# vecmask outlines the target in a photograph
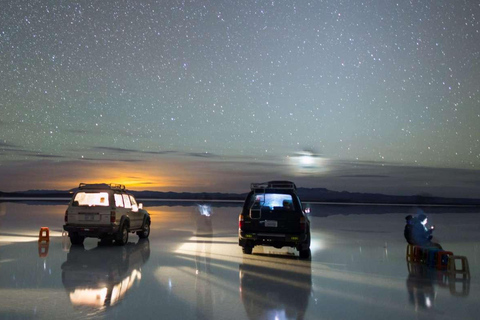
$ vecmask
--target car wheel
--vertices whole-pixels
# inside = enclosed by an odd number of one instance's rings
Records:
[[[252,254],[253,248],[254,247],[249,246],[245,245],[247,246],[243,246],[242,249],[243,253],[246,254]]]
[[[70,240],[72,245],[83,245],[83,244],[85,237],[79,235],[74,233],[75,234],[70,235]]]
[[[109,238],[101,238],[99,244],[100,242],[100,246],[101,245],[107,246],[112,244],[113,239]]]
[[[150,233],[150,222],[148,221],[146,221],[143,226],[142,231],[138,231],[137,234],[140,237],[138,238],[144,239],[148,238]]]
[[[310,248],[307,249],[303,250],[300,250],[299,253],[299,257],[302,259],[306,259],[310,258],[311,254]]]
[[[117,245],[121,246],[125,245],[128,241],[128,229],[126,223],[124,223],[118,233],[115,242]]]

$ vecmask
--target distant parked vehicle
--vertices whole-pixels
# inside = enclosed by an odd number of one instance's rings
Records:
[[[127,192],[124,185],[116,184],[90,184],[80,183],[78,190],[73,196],[65,213],[65,221],[64,230],[68,231],[71,243],[74,245],[81,245],[86,237],[98,238],[105,241],[110,241],[114,240],[117,245],[125,245],[128,241],[128,233],[136,233],[141,238],[148,238],[150,233],[150,227],[151,221],[148,212],[144,210],[142,204],[137,204],[135,197]]]
[[[241,213],[239,217],[239,244],[242,248],[245,254],[251,254],[255,245],[272,246],[276,248],[288,247],[292,247],[298,250],[300,258],[306,259],[310,257],[310,222],[306,213],[302,208],[302,204],[297,195],[295,183],[288,181],[271,181],[263,183],[251,183],[251,190],[246,199]]]

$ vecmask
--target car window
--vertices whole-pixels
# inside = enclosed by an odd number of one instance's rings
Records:
[[[116,207],[124,207],[123,199],[121,194],[114,194],[115,203]]]
[[[78,192],[75,196],[73,201],[73,205],[76,206],[109,206],[109,197],[107,192]]]
[[[250,209],[259,209],[263,207],[267,207],[271,210],[281,210],[294,211],[295,209],[293,204],[293,200],[291,195],[287,194],[271,193],[267,193],[263,194],[253,194],[251,198],[251,204]]]
[[[132,207],[132,211],[137,212],[138,210],[138,206],[136,201],[134,197],[130,195],[129,197],[131,202]]]
[[[125,194],[121,195],[123,196],[123,200],[124,202],[125,208],[130,208],[128,209],[132,208],[129,196]]]

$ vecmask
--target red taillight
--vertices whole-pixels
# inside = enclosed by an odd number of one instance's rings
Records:
[[[68,221],[68,210],[66,210],[65,213],[64,220],[66,224]]]
[[[240,214],[239,217],[239,229],[242,229],[244,225],[244,219],[242,214]]]
[[[300,219],[300,228],[303,232],[306,228],[306,224],[305,219],[306,218],[302,217]]]
[[[116,218],[116,213],[115,211],[111,211],[110,216],[110,222],[113,223],[115,222]]]

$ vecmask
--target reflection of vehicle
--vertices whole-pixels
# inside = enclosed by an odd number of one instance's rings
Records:
[[[99,246],[90,250],[86,250],[81,246],[72,246],[67,256],[67,261],[62,264],[62,282],[69,296],[71,303],[75,306],[87,306],[95,308],[104,308],[112,306],[119,302],[125,295],[135,282],[140,281],[141,277],[141,268],[146,262],[150,255],[150,249],[148,239],[141,240],[137,244],[129,243],[123,247]]]
[[[248,254],[252,253],[253,247],[257,245],[264,245],[279,248],[287,246],[296,248],[299,252],[301,258],[308,258],[310,255],[310,223],[308,218],[302,208],[302,205],[296,193],[296,187],[294,183],[286,181],[271,181],[264,183],[252,183],[251,190],[245,201],[242,212],[239,217],[239,245],[243,247],[243,252]]]
[[[283,268],[279,268],[277,264],[271,268],[264,265],[241,264],[239,268],[240,288],[240,293],[243,304],[249,319],[303,319],[306,311],[311,293],[312,282],[311,277],[311,266],[309,261],[307,261],[304,269],[300,272]]]
[[[65,215],[65,221],[64,230],[68,231],[72,244],[82,244],[86,237],[93,237],[103,239],[115,239],[116,244],[123,245],[128,242],[128,232],[136,232],[140,238],[148,238],[150,231],[150,217],[147,211],[143,209],[143,205],[137,203],[133,195],[127,193],[124,185],[110,184],[87,184],[81,183],[78,190],[72,197]]]

